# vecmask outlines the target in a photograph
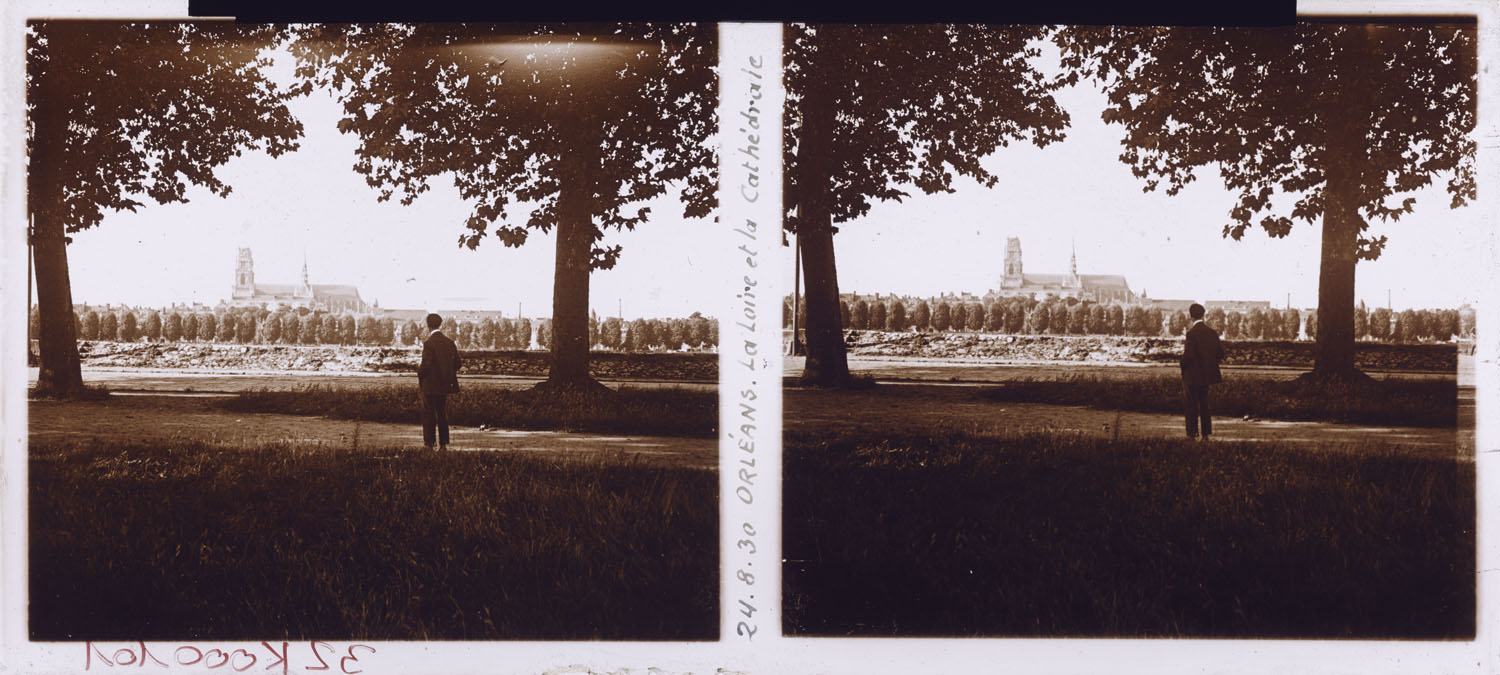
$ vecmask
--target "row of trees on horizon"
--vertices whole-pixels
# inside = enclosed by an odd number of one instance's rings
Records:
[[[183,312],[168,310],[75,311],[75,327],[80,340],[128,342],[211,342],[240,344],[410,346],[420,345],[427,335],[425,324],[377,316],[246,308],[215,312]],[[718,321],[696,313],[688,318],[622,320],[616,317],[590,318],[588,328],[591,348],[634,352],[714,349],[718,340]],[[527,350],[538,344],[544,350],[551,339],[551,321],[545,318],[534,322],[527,318],[484,319],[480,321],[446,321],[442,327],[461,349]],[[29,325],[34,334],[39,328],[39,312],[33,307]]]
[[[641,24],[540,27],[520,41],[507,26],[426,24],[274,26],[184,22],[36,21],[27,26],[27,203],[42,325],[38,390],[68,396],[83,392],[67,258],[69,235],[100,224],[107,212],[185,201],[191,185],[229,194],[218,168],[249,151],[276,157],[296,150],[305,130],[287,105],[313,92],[334,97],[346,111],[338,129],[360,140],[353,169],[367,178],[374,199],[411,203],[435,181],[452,182],[473,207],[467,219],[453,222],[461,246],[523,246],[532,232],[554,233],[552,388],[597,388],[587,369],[589,273],[614,266],[622,252],[603,237],[647,222],[649,200],[674,192],[685,218],[706,218],[716,202],[717,27],[711,24]],[[958,178],[994,189],[1006,174],[986,159],[1015,144],[1042,147],[1064,140],[1074,114],[1095,114],[1122,133],[1117,159],[1150,190],[1175,195],[1202,175],[1225,189],[1223,235],[1236,240],[1257,229],[1277,239],[1304,225],[1322,231],[1314,374],[1320,379],[1362,378],[1354,363],[1355,264],[1380,257],[1389,238],[1370,227],[1414,212],[1416,191],[1441,183],[1448,209],[1467,205],[1476,193],[1477,29],[1473,22],[1440,17],[1430,21],[1307,21],[1272,27],[885,25],[785,25],[784,229],[796,236],[808,301],[806,382],[837,387],[849,382],[833,236],[855,230],[874,203],[953,191]],[[1054,93],[1082,83],[1105,94],[1103,110],[1066,110]],[[285,47],[296,57],[295,83],[269,80],[273,47]],[[601,41],[631,43],[622,60],[580,47]],[[1044,40],[1062,55],[1056,69],[1041,58]],[[515,58],[494,60],[495,48],[515,49]]]
[[[1187,313],[1139,306],[1083,301],[1073,298],[1040,301],[1030,298],[1012,298],[988,303],[891,300],[886,301],[840,300],[842,326],[851,330],[979,332],[1013,334],[1123,335],[1168,337],[1181,336],[1192,323]],[[1397,313],[1381,306],[1369,311],[1362,303],[1355,310],[1355,339],[1398,342],[1441,342],[1474,335],[1475,317],[1472,310],[1442,309],[1403,310]],[[1217,308],[1207,311],[1204,320],[1227,340],[1291,340],[1316,338],[1318,319],[1315,309],[1304,317],[1298,309],[1255,308],[1241,313]],[[791,329],[793,316],[790,299],[783,302],[783,328]],[[799,304],[798,326],[806,326],[806,302]]]

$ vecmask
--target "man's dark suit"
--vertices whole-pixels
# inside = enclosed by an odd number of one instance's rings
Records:
[[[446,413],[446,395],[458,392],[457,372],[461,364],[458,349],[452,340],[438,331],[434,331],[424,343],[422,359],[418,370],[419,384],[422,400],[421,416],[423,427],[424,444],[431,448],[436,440],[445,447],[449,442],[449,429]]]
[[[1181,363],[1181,371],[1184,384],[1186,428],[1188,437],[1197,437],[1201,423],[1202,436],[1208,437],[1212,432],[1207,393],[1210,385],[1223,382],[1219,364],[1224,355],[1217,332],[1199,320],[1187,331]]]

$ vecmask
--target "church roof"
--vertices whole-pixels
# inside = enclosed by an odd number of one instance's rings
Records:
[[[311,287],[314,297],[319,298],[350,298],[359,299],[359,294],[356,286],[349,285],[312,284]]]
[[[270,284],[256,283],[254,286],[254,294],[257,296],[295,296],[299,286],[292,284]]]
[[[1114,275],[1084,274],[1079,276],[1082,283],[1085,288],[1111,288],[1124,290],[1128,290],[1128,285],[1123,275]]]
[[[1063,274],[1039,274],[1027,273],[1023,275],[1023,281],[1026,286],[1063,287],[1067,280],[1067,275]]]

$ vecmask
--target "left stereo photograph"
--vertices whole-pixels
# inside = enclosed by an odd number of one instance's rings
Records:
[[[26,28],[26,186],[29,246],[27,624],[31,641],[308,639],[709,641],[719,639],[718,334],[716,269],[701,253],[714,248],[717,175],[718,28],[712,24],[486,25],[252,25],[221,21],[32,20]]]

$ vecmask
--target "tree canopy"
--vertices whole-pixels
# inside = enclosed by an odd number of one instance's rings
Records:
[[[1388,238],[1368,231],[1372,219],[1395,221],[1414,209],[1414,192],[1445,178],[1450,207],[1462,206],[1475,197],[1476,40],[1473,23],[1365,23],[1303,22],[1284,28],[1122,27],[1079,27],[1057,33],[1065,68],[1104,87],[1109,103],[1101,118],[1126,129],[1119,160],[1130,166],[1147,191],[1163,188],[1173,196],[1197,178],[1199,169],[1216,168],[1225,187],[1236,194],[1222,233],[1236,239],[1255,226],[1274,237],[1285,237],[1297,221],[1323,223],[1317,371],[1352,373],[1354,263],[1378,258]]]
[[[385,201],[396,196],[407,205],[430,188],[433,180],[448,176],[473,207],[458,236],[458,244],[474,249],[490,234],[507,246],[523,246],[531,231],[558,231],[557,273],[554,290],[553,379],[563,366],[567,379],[586,378],[588,271],[613,267],[622,251],[602,241],[610,229],[632,229],[650,217],[642,203],[678,188],[686,217],[708,216],[714,204],[718,168],[712,139],[716,126],[716,28],[708,24],[642,24],[557,27],[427,24],[310,27],[294,45],[302,78],[333,90],[345,109],[339,130],[359,137],[356,168]],[[519,203],[530,209],[526,214],[511,213]]]
[[[1063,82],[1034,68],[1040,42],[1050,30],[1043,27],[947,25],[913,26],[792,25],[786,29],[785,48],[786,113],[785,156],[786,229],[799,233],[809,303],[807,381],[836,385],[849,377],[839,325],[836,267],[832,243],[835,222],[847,222],[866,214],[874,200],[900,200],[916,189],[925,193],[952,192],[955,179],[964,175],[992,188],[999,179],[982,165],[982,159],[1016,140],[1043,146],[1062,139],[1069,117],[1051,95]]]
[[[71,396],[82,390],[66,255],[67,235],[99,224],[109,211],[139,209],[147,198],[157,203],[186,202],[189,185],[199,185],[222,197],[233,189],[216,175],[217,168],[248,151],[263,150],[274,157],[295,149],[303,128],[285,106],[296,90],[277,86],[262,70],[270,64],[269,48],[281,39],[281,29],[216,22],[50,20],[29,22],[27,45],[27,92],[28,206],[42,322],[40,389]]]

